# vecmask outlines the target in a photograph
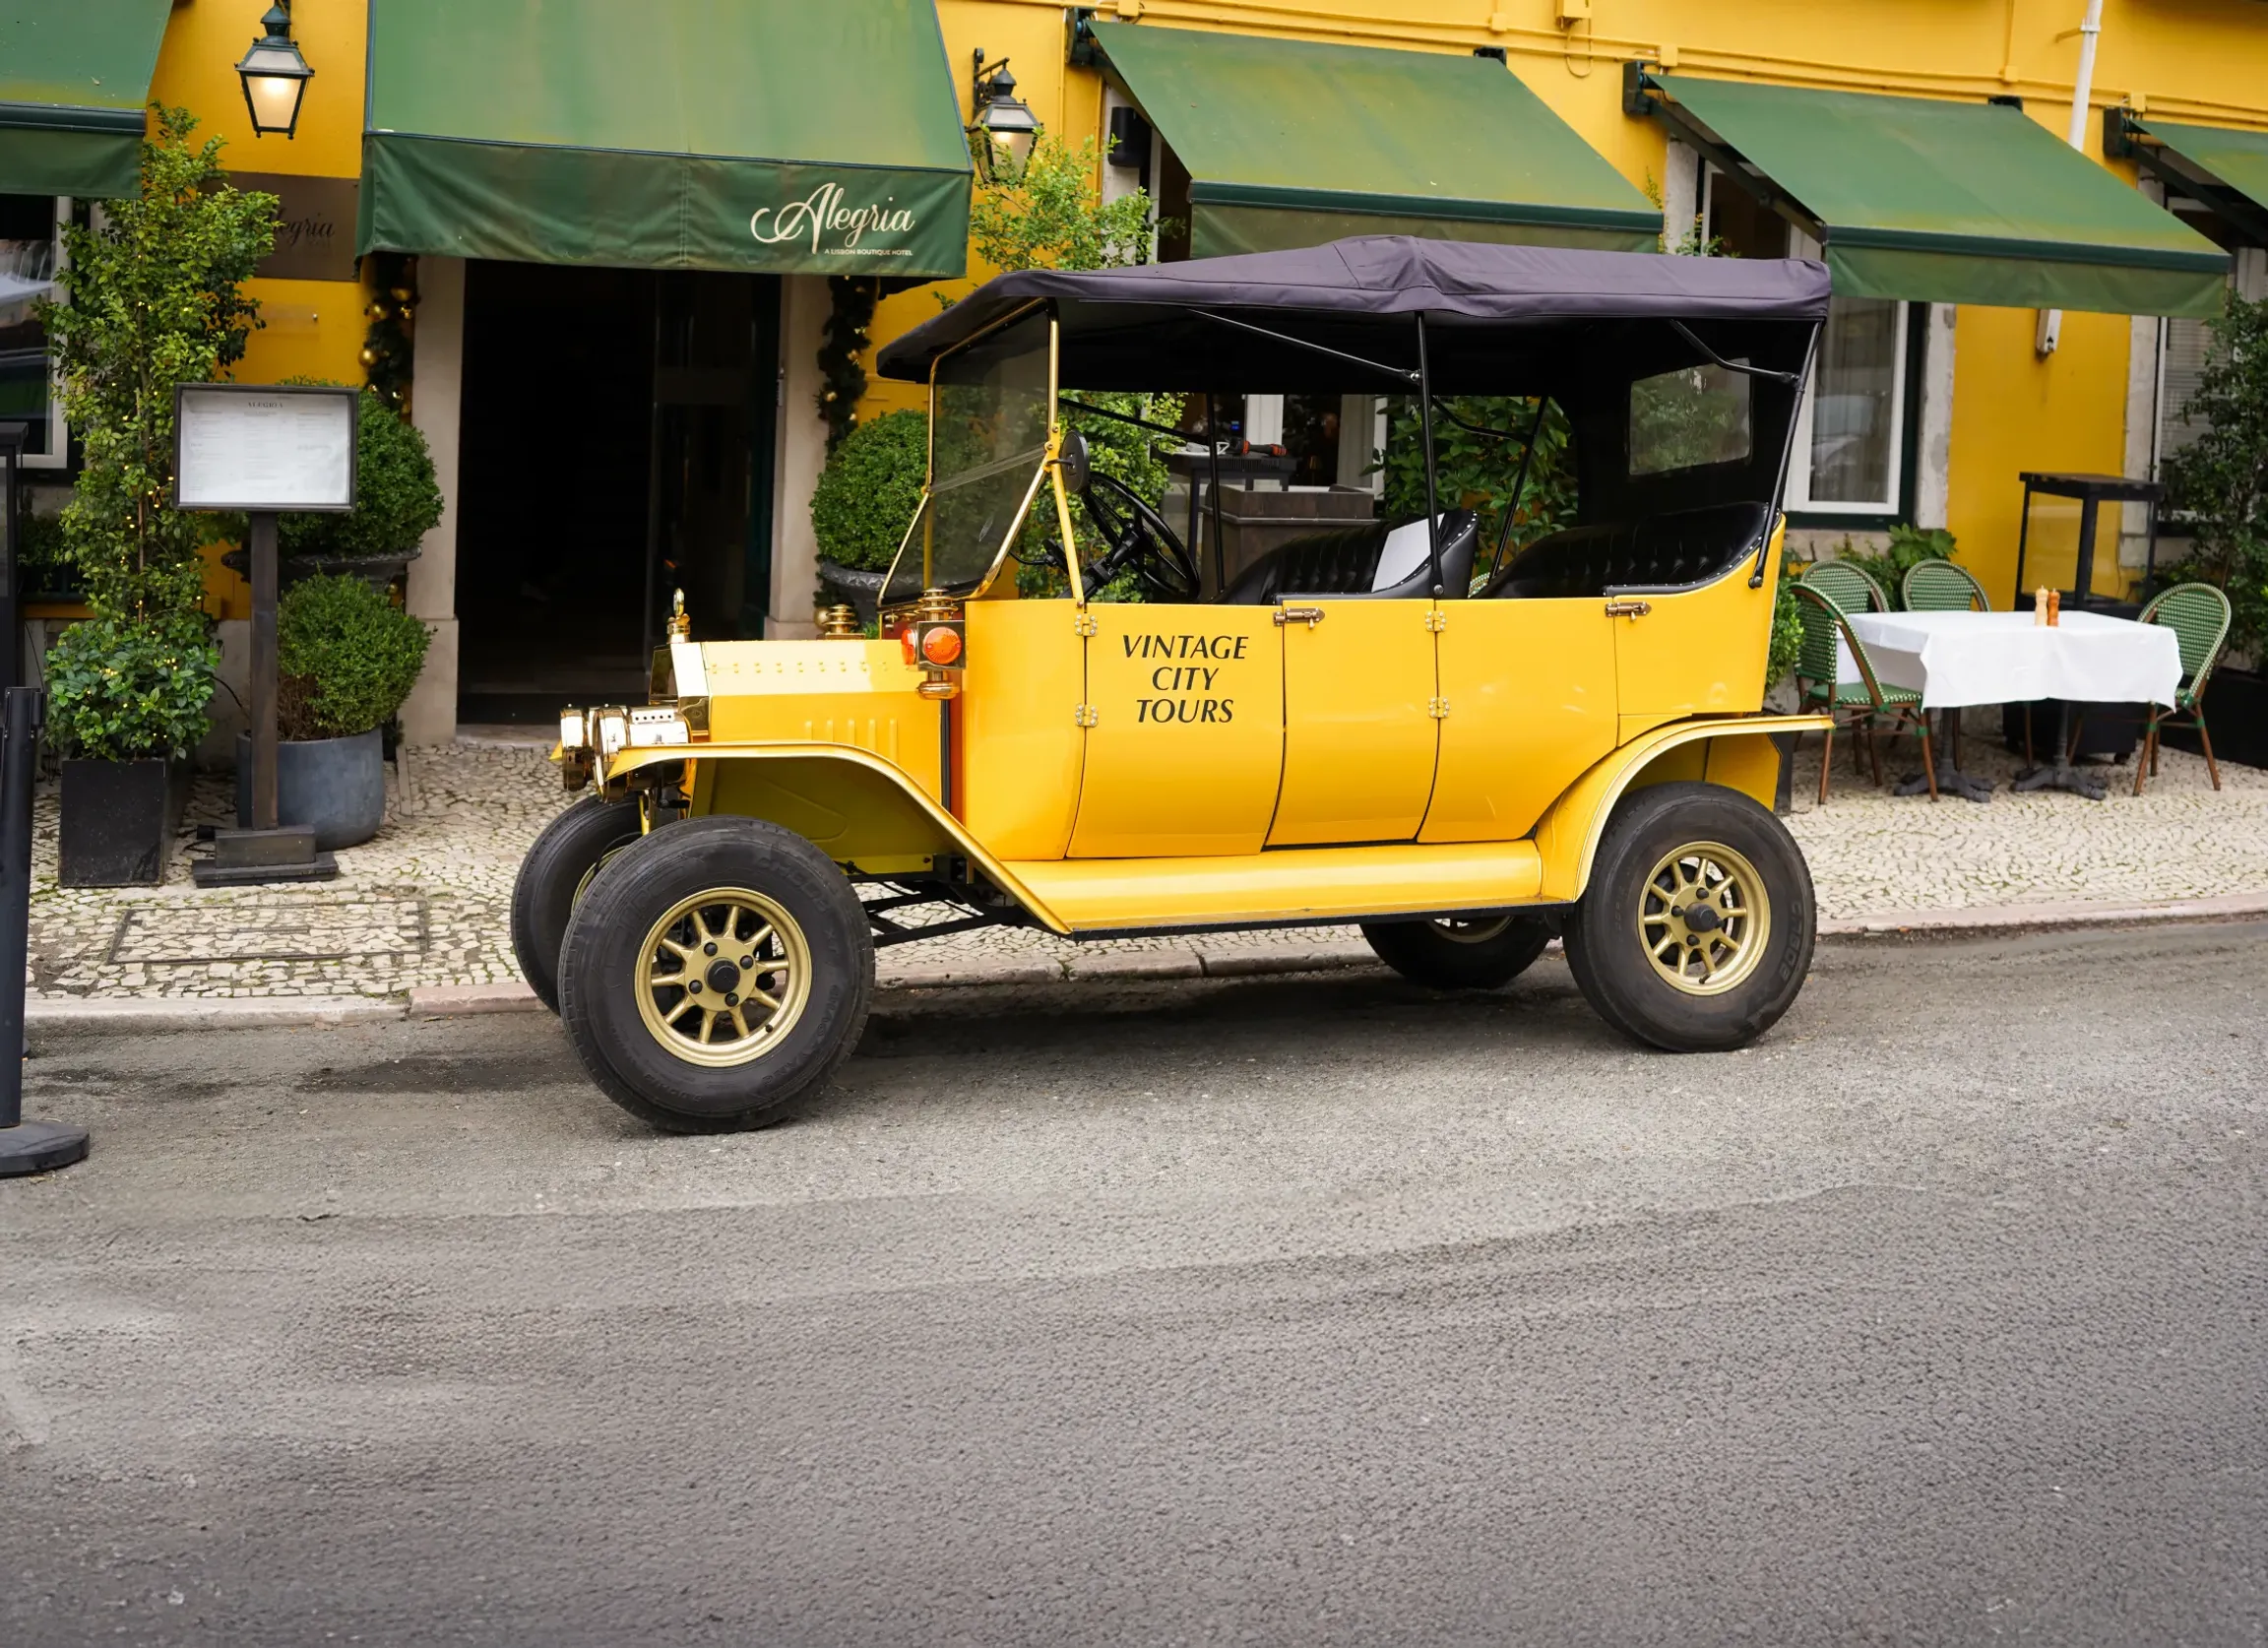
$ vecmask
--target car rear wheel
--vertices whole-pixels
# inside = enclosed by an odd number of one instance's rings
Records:
[[[676,824],[612,856],[596,874],[570,919],[560,963],[561,1017],[589,1073],[615,1102],[654,1124],[676,1131],[711,1131],[777,1123],[817,1093],[857,1043],[874,989],[874,954],[868,921],[847,878],[817,848],[791,832],[752,818],[710,818]]]
[[[547,1008],[558,1011],[557,970],[563,939],[574,905],[599,865],[610,855],[641,837],[640,809],[635,801],[610,802],[591,795],[570,805],[551,820],[528,851],[516,878],[511,905],[510,935],[516,961],[525,980]]]
[[[1510,915],[1476,919],[1454,919],[1363,923],[1362,935],[1382,961],[1412,982],[1437,989],[1495,989],[1522,974],[1543,954],[1553,933],[1549,920],[1542,916]]]
[[[1747,796],[1723,787],[1680,782],[1641,790],[1618,806],[1598,848],[1589,884],[1565,930],[1569,966],[1585,996],[1606,1021],[1634,1039],[1673,1051],[1725,1050],[1746,1045],[1772,1026],[1796,1000],[1807,974],[1815,939],[1815,897],[1803,855],[1779,819]]]

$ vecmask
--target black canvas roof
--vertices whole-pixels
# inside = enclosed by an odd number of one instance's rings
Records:
[[[1175,390],[1220,387],[1298,389],[1329,375],[1354,391],[1347,372],[1195,313],[1203,309],[1405,369],[1415,364],[1413,315],[1427,316],[1437,382],[1453,390],[1458,361],[1481,354],[1500,367],[1552,350],[1539,329],[1629,337],[1625,322],[1794,323],[1804,337],[1825,316],[1830,285],[1825,265],[1809,260],[1742,260],[1377,236],[1346,239],[1315,247],[1090,272],[1029,271],[1004,274],[882,350],[878,368],[885,377],[921,381],[937,355],[1035,298],[1054,299],[1062,324],[1062,382],[1069,387]]]

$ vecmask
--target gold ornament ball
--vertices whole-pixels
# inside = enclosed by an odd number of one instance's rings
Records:
[[[367,306],[365,313],[367,317],[374,321],[383,321],[389,318],[392,312],[383,301],[374,301]]]
[[[832,404],[837,398],[837,393],[831,389],[825,392],[823,398],[824,402]]]
[[[389,295],[399,302],[407,303],[411,300],[413,294],[412,289],[407,286],[398,286],[390,288]]]
[[[380,358],[378,349],[367,346],[359,351],[359,358],[362,364],[367,367],[376,364]]]

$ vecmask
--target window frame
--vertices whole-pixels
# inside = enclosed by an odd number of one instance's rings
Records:
[[[63,406],[61,378],[50,343],[48,349],[48,418],[52,436],[48,453],[22,452],[19,461],[25,471],[64,471],[70,467],[70,432]],[[62,230],[73,221],[74,197],[56,195],[52,200],[52,239],[55,273],[59,283],[68,266],[68,253]]]

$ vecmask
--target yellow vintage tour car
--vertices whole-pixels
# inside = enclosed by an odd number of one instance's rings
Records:
[[[879,639],[836,611],[823,640],[694,641],[680,619],[655,658],[649,704],[565,711],[557,756],[579,799],[532,847],[516,888],[512,928],[519,962],[606,1094],[659,1126],[696,1131],[776,1121],[820,1089],[861,1035],[881,945],[999,921],[1081,937],[1355,922],[1384,963],[1428,987],[1499,987],[1560,935],[1577,984],[1608,1024],[1648,1045],[1683,1052],[1737,1047],[1769,1029],[1799,992],[1815,941],[1807,865],[1773,809],[1793,737],[1824,720],[1762,714],[1788,451],[1829,283],[1819,263],[1710,259],[1372,237],[1307,249],[1086,273],[1005,274],[882,351],[881,372],[930,384],[928,485],[879,596]],[[1064,413],[1085,392],[1229,392],[1406,397],[1423,430],[1425,517],[1313,531],[1232,568],[1217,512],[1193,537],[1099,469]],[[1448,418],[1526,465],[1547,406],[1565,415],[1578,497],[1572,523],[1508,554],[1509,519],[1487,543],[1463,500],[1436,497],[1435,427]],[[1524,398],[1527,427],[1474,424],[1454,400]],[[911,905],[949,906],[952,918],[918,928],[900,919]]]

